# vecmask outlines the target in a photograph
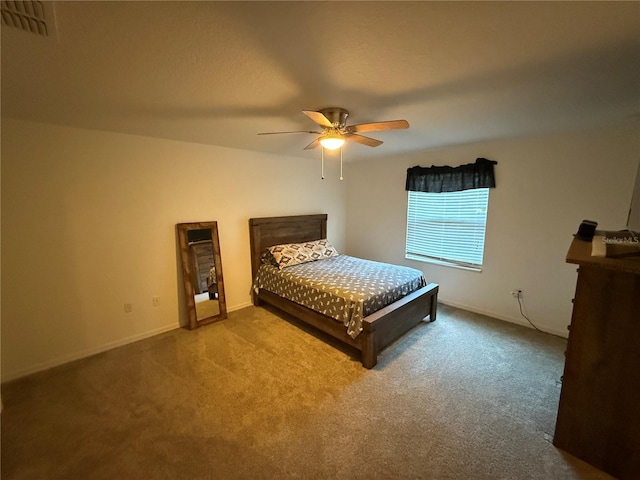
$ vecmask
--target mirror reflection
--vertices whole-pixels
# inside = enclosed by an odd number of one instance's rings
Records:
[[[197,320],[201,320],[212,316],[216,316],[220,314],[218,295],[218,288],[211,231],[210,229],[194,229],[187,232],[187,238],[190,251],[191,260],[193,264],[192,270],[193,274],[194,296]]]
[[[195,328],[202,324],[226,318],[226,308],[224,302],[224,294],[217,228],[217,222],[202,222],[199,223],[178,224],[178,229],[187,302],[187,307],[189,312],[190,328]]]

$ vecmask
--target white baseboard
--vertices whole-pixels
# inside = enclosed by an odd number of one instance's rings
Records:
[[[181,327],[177,323],[165,326],[111,342],[95,347],[87,349],[34,365],[27,368],[11,372],[2,372],[2,383],[55,367],[100,353],[144,339],[170,331]]]
[[[251,301],[231,307],[226,311],[231,312],[236,311],[244,308],[253,306],[253,303]]]
[[[2,383],[17,379],[28,375],[42,371],[97,354],[122,346],[173,330],[181,327],[177,322],[176,324],[168,325],[108,343],[95,347],[83,350],[19,370],[11,372],[2,372]],[[251,301],[228,308],[227,312],[231,312],[252,306]]]
[[[25,376],[55,367],[132,343],[179,328],[181,327],[177,323],[155,329],[101,345],[97,347],[91,348],[67,355],[20,370],[9,372],[2,372],[2,383],[9,381]],[[446,305],[476,313],[512,323],[532,328],[530,324],[524,319],[509,317],[497,313],[476,308],[472,306],[445,299],[439,298],[438,302]],[[550,329],[537,327],[550,334],[566,338],[567,332]],[[248,302],[228,308],[228,312],[236,311],[244,308],[253,306],[252,302]]]
[[[511,323],[517,324],[523,326],[534,329],[533,328],[530,323],[526,321],[526,319],[519,317],[513,317],[507,316],[497,313],[476,308],[472,306],[445,299],[438,298],[438,302],[449,306],[476,313]],[[540,325],[536,325],[537,328],[544,332],[560,337],[567,338],[568,336],[568,331],[558,330],[553,328],[541,327]]]

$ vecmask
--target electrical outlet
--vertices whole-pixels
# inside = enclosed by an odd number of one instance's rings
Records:
[[[132,304],[130,303],[125,303],[124,306],[124,310],[127,314],[128,313],[132,312]]]
[[[515,298],[520,298],[520,297],[522,294],[522,290],[518,289],[515,289],[511,291],[511,295]]]
[[[155,306],[159,306],[160,304],[160,298],[158,297],[153,297],[152,300],[152,305]]]

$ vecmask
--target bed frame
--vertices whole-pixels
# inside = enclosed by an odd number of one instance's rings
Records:
[[[436,319],[438,284],[431,283],[388,306],[368,316],[363,318],[363,331],[354,339],[349,336],[344,325],[331,318],[265,290],[258,292],[252,291],[253,304],[258,306],[265,302],[274,306],[315,327],[341,341],[361,351],[363,367],[370,369],[376,365],[378,353],[420,322],[429,315],[431,323]],[[327,214],[256,218],[249,219],[251,254],[252,278],[255,278],[261,262],[260,256],[270,246],[286,243],[298,243],[326,238]]]

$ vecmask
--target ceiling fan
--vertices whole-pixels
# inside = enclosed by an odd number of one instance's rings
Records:
[[[351,141],[375,148],[384,142],[376,139],[361,135],[360,132],[379,131],[397,129],[405,129],[409,128],[409,123],[405,120],[397,120],[367,123],[352,125],[346,125],[346,121],[349,113],[346,109],[338,107],[330,107],[321,109],[317,111],[303,110],[302,112],[321,127],[321,131],[301,131],[279,132],[270,132],[258,133],[258,135],[263,135],[297,133],[307,133],[321,135],[303,149],[305,150],[316,148],[319,146],[330,150],[334,150],[342,147],[345,141]]]

